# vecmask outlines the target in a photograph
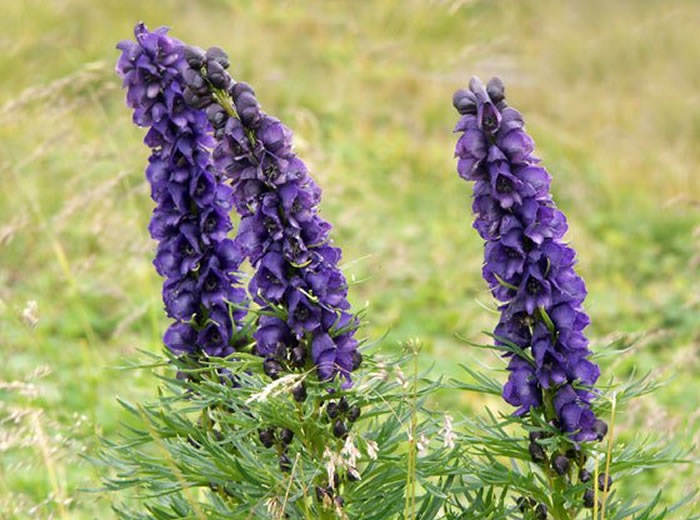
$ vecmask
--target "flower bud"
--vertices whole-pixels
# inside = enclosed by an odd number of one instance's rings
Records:
[[[552,458],[551,463],[552,467],[558,475],[562,476],[568,473],[570,468],[570,464],[569,460],[566,456],[561,454],[558,454]]]
[[[361,413],[361,409],[357,406],[353,406],[349,411],[347,415],[348,420],[351,422],[355,422],[359,417]]]
[[[354,371],[358,369],[361,365],[363,360],[363,356],[362,355],[359,351],[355,350],[352,355],[352,370]]]
[[[276,360],[271,358],[267,358],[263,363],[263,369],[266,375],[267,375],[273,379],[277,379],[282,371],[282,367],[280,363]]]
[[[338,415],[338,407],[336,403],[331,401],[326,406],[326,412],[329,418],[332,419],[336,418]]]
[[[602,473],[598,475],[598,489],[602,491],[604,491],[607,485],[607,490],[610,490],[611,486],[612,486],[613,480],[611,476],[604,474],[606,473]]]
[[[536,505],[536,501],[531,497],[519,496],[516,501],[518,508],[522,514],[526,512],[530,510]]]
[[[274,434],[274,429],[270,428],[269,429],[261,430],[259,432],[259,438],[261,442],[265,448],[271,448],[274,444],[275,439]]]
[[[542,447],[538,444],[534,442],[531,442],[528,448],[533,462],[540,464],[546,460],[546,456],[544,451]]]
[[[455,92],[453,96],[453,105],[461,115],[472,114],[476,114],[476,99],[473,93],[465,89],[460,89]]]
[[[608,430],[608,426],[606,422],[602,420],[598,419],[593,423],[593,429],[596,435],[597,440],[602,440],[606,435]]]
[[[338,407],[340,412],[342,413],[346,413],[349,409],[349,405],[345,397],[342,397],[339,402]]]
[[[503,82],[497,77],[493,77],[488,83],[486,89],[489,96],[494,104],[497,104],[505,98]]]
[[[283,472],[287,472],[291,471],[291,462],[287,455],[286,454],[282,454],[279,458],[279,466],[281,471]]]
[[[578,477],[580,482],[585,483],[591,480],[591,473],[587,470],[583,468],[579,471]]]
[[[538,520],[546,520],[547,518],[547,508],[545,504],[541,503],[539,503],[535,509],[535,518]]]
[[[208,95],[201,95],[196,93],[188,87],[186,87],[183,92],[183,98],[186,104],[191,107],[197,109],[202,109],[208,106],[212,102],[212,98]]]
[[[535,430],[529,432],[529,438],[530,442],[535,442],[538,440],[546,438],[550,436],[549,433],[542,430]]]
[[[327,489],[323,487],[316,486],[315,489],[316,497],[319,502],[323,502],[324,497],[329,496],[329,494]]]
[[[305,363],[306,359],[306,350],[301,346],[297,346],[292,349],[291,354],[291,361],[294,366],[299,367],[303,367]]]
[[[283,428],[280,434],[280,440],[284,443],[282,444],[287,445],[291,444],[292,440],[293,440],[294,434],[290,429],[286,428]]]
[[[239,82],[232,86],[230,93],[236,103],[237,99],[244,93],[248,93],[255,97],[255,93],[251,86],[244,82]]]
[[[342,507],[344,504],[344,500],[342,496],[336,496],[334,499],[334,503],[335,503],[337,507],[342,508]]]
[[[203,88],[206,88],[206,84],[204,78],[195,70],[190,68],[186,68],[183,73],[183,78],[185,85],[191,89],[196,92],[201,92]]]
[[[207,61],[207,77],[211,83],[215,88],[222,89],[227,89],[230,81],[230,78],[222,66],[218,62],[214,61]]]
[[[595,495],[593,489],[589,488],[585,490],[583,497],[583,504],[585,508],[593,508],[595,499]]]
[[[230,64],[228,56],[221,48],[214,46],[209,48],[208,48],[205,55],[208,62],[211,61],[217,62],[223,69],[227,69]]]
[[[220,105],[216,104],[213,104],[207,107],[206,114],[208,119],[212,125],[215,129],[220,128],[224,125],[227,119],[227,115],[224,109]]]
[[[204,64],[205,58],[205,54],[204,50],[198,47],[194,46],[186,46],[184,49],[184,55],[185,59],[189,66],[195,69],[200,69]]]
[[[347,429],[344,423],[339,419],[334,423],[333,429],[333,433],[337,438],[341,438],[347,434]]]
[[[300,403],[306,400],[307,396],[307,392],[304,384],[300,382],[300,384],[293,387],[292,392],[293,397],[295,401]]]

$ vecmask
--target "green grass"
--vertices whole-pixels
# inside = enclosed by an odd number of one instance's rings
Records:
[[[473,74],[502,76],[512,103],[523,112],[542,159],[554,177],[554,197],[570,219],[569,239],[579,252],[579,268],[589,287],[590,334],[596,347],[622,332],[641,335],[639,348],[606,364],[603,374],[623,378],[635,369],[671,378],[661,391],[618,418],[622,439],[650,431],[698,443],[700,317],[700,99],[700,4],[694,1],[453,1],[293,2],[213,0],[183,2],[28,0],[0,5],[0,337],[0,518],[110,518],[109,497],[79,491],[98,485],[98,474],[80,455],[95,450],[99,435],[114,436],[124,415],[115,401],[117,395],[133,399],[153,395],[157,380],[147,374],[114,370],[140,348],[157,351],[166,322],[160,300],[160,280],[150,264],[154,246],[145,231],[152,206],[143,174],[147,152],[141,141],[143,132],[132,125],[113,68],[116,40],[130,37],[134,21],[171,25],[176,36],[202,46],[217,44],[230,51],[233,76],[253,84],[266,110],[284,120],[295,132],[297,149],[324,190],[323,215],[335,224],[334,239],[344,250],[348,274],[362,281],[351,289],[355,306],[369,305],[370,322],[364,331],[371,339],[390,331],[381,348],[393,349],[405,338],[419,336],[425,344],[422,361],[445,373],[458,376],[457,363],[476,360],[497,366],[498,360],[478,358],[454,337],[456,332],[478,341],[497,319],[478,304],[490,302],[480,275],[482,244],[470,225],[469,186],[457,178],[453,157],[455,116],[450,94]],[[621,493],[650,496],[661,486],[670,502],[700,481],[698,469],[687,467],[667,472],[646,472]],[[467,413],[484,405],[471,394],[445,396],[440,404]],[[37,301],[39,322],[32,329],[21,316],[28,300]]]

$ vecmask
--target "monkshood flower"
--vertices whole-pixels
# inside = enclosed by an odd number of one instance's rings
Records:
[[[176,321],[165,332],[164,342],[171,351],[178,353],[204,352],[213,356],[226,356],[235,350],[237,323],[244,313],[240,308],[246,296],[236,274],[243,257],[235,242],[226,236],[233,228],[228,214],[232,206],[232,189],[218,179],[213,170],[210,151],[214,144],[211,126],[204,111],[191,108],[185,101],[181,84],[182,70],[186,68],[183,43],[168,36],[166,27],[150,32],[143,23],[135,27],[135,41],[122,41],[116,47],[122,51],[116,69],[127,91],[127,104],[132,108],[135,125],[149,128],[144,141],[152,151],[146,173],[156,205],[149,228],[151,236],[159,242],[154,264],[159,274],[164,277],[163,298],[167,314]]]
[[[255,270],[249,284],[249,293],[262,309],[255,336],[257,354],[266,358],[263,366],[269,376],[278,377],[283,371],[314,367],[321,379],[344,378],[346,387],[351,383],[350,373],[360,365],[361,358],[354,335],[358,325],[347,300],[347,281],[338,266],[342,251],[329,243],[331,225],[317,214],[321,191],[311,178],[305,165],[292,151],[292,132],[278,120],[262,112],[251,86],[236,82],[227,74],[228,60],[220,49],[212,48],[206,51],[188,46],[185,55],[189,68],[182,73],[186,85],[185,98],[198,108],[210,100],[205,112],[213,127],[217,142],[212,154],[216,171],[231,182],[233,204],[242,218],[235,241],[240,250],[250,261]],[[265,315],[282,308],[284,316]]]
[[[594,384],[599,376],[599,368],[589,360],[588,341],[583,331],[590,321],[582,306],[586,293],[585,283],[575,272],[575,251],[562,241],[567,228],[566,218],[556,207],[549,192],[550,176],[533,154],[534,142],[525,131],[522,115],[505,103],[503,84],[495,77],[485,86],[476,78],[472,78],[468,89],[457,91],[453,98],[454,105],[462,116],[454,131],[461,133],[456,146],[457,170],[462,179],[474,182],[473,201],[474,227],[485,241],[485,257],[483,275],[494,297],[500,302],[501,319],[493,332],[498,344],[522,351],[522,355],[508,352],[510,376],[503,389],[503,398],[516,408],[515,415],[524,415],[534,408],[543,408],[551,422],[577,442],[601,439],[606,429],[605,423],[594,416],[590,404],[595,395]]]

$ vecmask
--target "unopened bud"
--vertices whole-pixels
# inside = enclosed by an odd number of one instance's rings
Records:
[[[505,98],[505,91],[504,86],[500,78],[494,76],[488,83],[486,88],[487,92],[493,103],[497,104]]]
[[[221,65],[222,68],[224,69],[228,68],[230,64],[228,56],[221,48],[213,46],[207,49],[206,54],[206,61],[214,61]]]
[[[472,114],[476,114],[476,99],[473,93],[465,89],[460,89],[455,92],[453,96],[453,105],[461,115]]]

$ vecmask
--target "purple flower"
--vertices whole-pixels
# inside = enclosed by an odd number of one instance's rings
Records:
[[[167,28],[160,28],[150,32],[142,23],[135,27],[136,41],[123,41],[116,46],[122,51],[116,69],[127,91],[127,104],[134,110],[133,119],[136,124],[148,128],[144,141],[152,150],[145,176],[151,184],[151,195],[156,205],[149,228],[152,237],[159,241],[154,264],[159,274],[164,275],[163,298],[167,314],[176,320],[165,333],[164,342],[169,349],[178,354],[204,351],[209,355],[226,356],[234,350],[232,343],[233,331],[240,326],[232,320],[241,320],[245,312],[240,306],[245,300],[245,292],[240,285],[236,272],[243,259],[240,247],[226,237],[233,227],[227,213],[233,204],[231,189],[218,180],[213,169],[209,150],[213,147],[212,128],[204,111],[191,108],[185,101],[190,87],[184,85],[182,72],[186,67],[183,44],[167,35]]]
[[[457,169],[460,177],[475,182],[473,194],[474,227],[485,241],[483,275],[496,299],[500,301],[501,318],[494,332],[497,344],[516,346],[528,351],[535,363],[508,351],[510,376],[503,389],[503,398],[517,408],[516,415],[524,415],[532,408],[542,407],[544,392],[552,395],[558,424],[577,441],[595,439],[595,418],[589,403],[596,393],[592,388],[600,374],[598,366],[589,360],[588,342],[583,331],[590,321],[581,306],[586,296],[585,284],[575,271],[575,252],[561,241],[567,227],[566,217],[556,208],[549,192],[550,176],[533,155],[534,143],[525,131],[521,114],[505,104],[501,80],[493,78],[486,89],[476,77],[470,82],[469,90],[459,90],[452,100],[462,116],[454,131],[461,133],[456,145]]]
[[[508,367],[510,374],[509,378],[503,389],[503,398],[511,405],[518,407],[515,413],[517,415],[523,415],[529,412],[530,408],[542,406],[542,391],[534,372],[531,366],[524,360],[518,357],[512,357]]]

